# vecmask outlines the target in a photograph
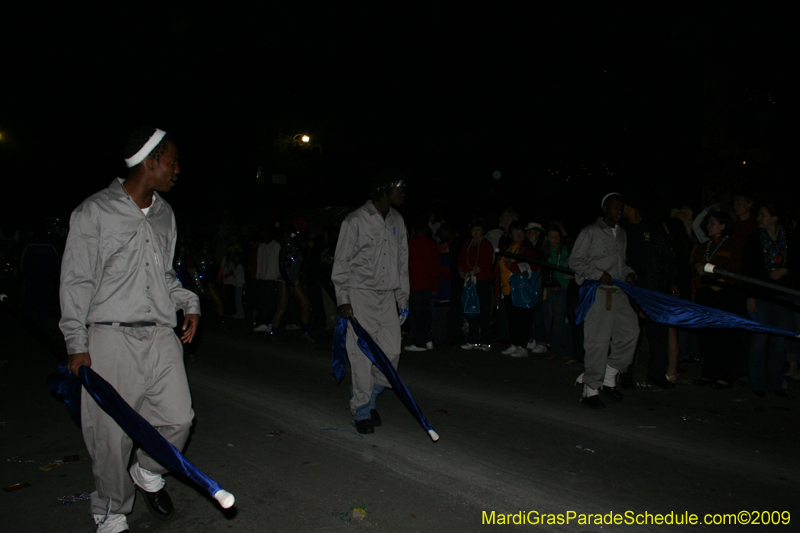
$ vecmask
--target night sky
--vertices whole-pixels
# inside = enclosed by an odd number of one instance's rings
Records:
[[[788,188],[794,181],[793,155],[797,144],[796,32],[789,12],[731,10],[724,4],[659,12],[652,5],[632,8],[560,4],[520,8],[466,7],[434,2],[424,8],[288,4],[244,8],[215,2],[173,2],[151,9],[106,3],[89,9],[67,2],[49,9],[3,8],[3,73],[0,82],[0,165],[5,195],[2,229],[48,216],[65,217],[85,197],[125,174],[121,151],[127,134],[141,125],[153,125],[174,133],[181,155],[181,179],[167,198],[179,212],[212,215],[224,209],[287,212],[298,208],[362,204],[370,175],[388,165],[402,170],[409,178],[406,210],[496,214],[510,204],[544,224],[551,218],[591,222],[600,196],[612,190],[671,203],[687,201],[695,207],[723,186],[753,190],[767,183]],[[312,136],[311,148],[289,142],[299,132]],[[287,185],[269,184],[273,172],[287,175]],[[268,183],[256,183],[257,167],[262,166]]]

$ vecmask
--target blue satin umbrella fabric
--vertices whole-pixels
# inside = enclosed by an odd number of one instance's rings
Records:
[[[225,490],[215,481],[209,477],[190,461],[139,414],[131,408],[111,385],[89,367],[81,366],[79,370],[80,379],[76,379],[63,363],[48,379],[48,386],[63,398],[73,418],[80,423],[80,403],[81,385],[107,414],[112,417],[123,430],[154,457],[167,466],[193,480],[204,489],[225,508],[231,507],[235,500],[233,495]]]
[[[614,285],[623,290],[629,297],[633,298],[652,321],[661,324],[690,328],[734,328],[745,329],[761,333],[782,335],[798,337],[798,333],[758,323],[738,315],[700,305],[684,299],[642,288],[617,280],[612,280]],[[601,282],[587,279],[580,287],[579,296],[579,304],[576,310],[576,323],[581,323],[594,302],[597,287]]]
[[[370,361],[380,369],[392,385],[394,391],[427,432],[434,442],[439,441],[439,436],[424,415],[395,369],[383,351],[363,328],[353,316],[349,320],[358,338],[357,344]],[[334,332],[332,356],[332,370],[338,382],[342,380],[345,374],[346,366],[346,338],[348,321],[339,316]]]

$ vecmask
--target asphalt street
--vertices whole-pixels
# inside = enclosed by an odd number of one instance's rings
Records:
[[[678,516],[749,512],[791,513],[790,531],[800,522],[798,383],[791,384],[788,398],[757,398],[742,385],[719,391],[691,385],[700,368],[688,366],[675,390],[661,391],[645,388],[627,392],[622,403],[606,402],[608,408],[595,412],[579,404],[580,390],[572,385],[581,368],[541,354],[520,360],[499,354],[501,346],[487,353],[444,347],[427,352],[403,352],[399,373],[442,439],[435,444],[390,389],[383,394],[378,406],[384,422],[373,435],[358,435],[351,426],[348,408],[349,375],[338,386],[331,373],[330,333],[317,333],[317,345],[309,346],[287,332],[279,345],[240,322],[224,329],[206,327],[187,366],[196,417],[186,456],[237,497],[235,507],[225,511],[191,482],[175,475],[166,477],[177,513],[169,523],[151,517],[139,498],[128,520],[132,531],[185,532],[339,531],[450,532],[494,530],[553,531],[727,531],[740,528],[725,525],[581,524],[577,515],[567,524],[485,525],[486,520],[522,516],[531,522],[545,514],[607,515],[613,513],[641,521],[646,513]],[[58,362],[34,335],[6,316],[0,325],[0,397],[0,458],[2,462],[0,510],[4,531],[73,533],[93,531],[86,500],[65,505],[59,500],[94,490],[90,463],[79,431],[64,407],[45,387],[45,379]]]

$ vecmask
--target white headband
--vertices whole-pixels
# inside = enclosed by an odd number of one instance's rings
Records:
[[[612,196],[621,196],[620,194],[615,192],[611,192],[604,196],[602,200],[601,201],[601,209],[604,205],[606,200],[607,199]]]
[[[166,132],[157,128],[154,133],[138,152],[129,158],[125,159],[125,162],[128,168],[130,168],[142,162],[161,141],[166,134]]]

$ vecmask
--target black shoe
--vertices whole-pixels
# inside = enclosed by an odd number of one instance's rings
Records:
[[[377,410],[371,409],[370,411],[371,417],[374,427],[378,427],[382,425],[382,421],[380,416]]]
[[[355,422],[355,426],[358,433],[365,434],[370,434],[374,433],[374,429],[375,425],[372,419],[368,417],[368,419],[359,420]]]
[[[605,408],[604,402],[600,399],[598,395],[592,396],[585,396],[581,398],[581,403],[592,409],[598,410],[599,409]]]
[[[607,397],[612,400],[619,402],[623,400],[623,396],[619,390],[615,387],[609,387],[603,386],[602,391],[605,395]]]
[[[665,390],[672,389],[676,386],[664,376],[660,377],[648,377],[646,382],[656,388],[659,388]]]
[[[165,487],[156,492],[147,492],[137,486],[136,488],[144,497],[146,506],[150,513],[157,518],[165,521],[170,519],[174,514],[174,507],[170,497]]]

